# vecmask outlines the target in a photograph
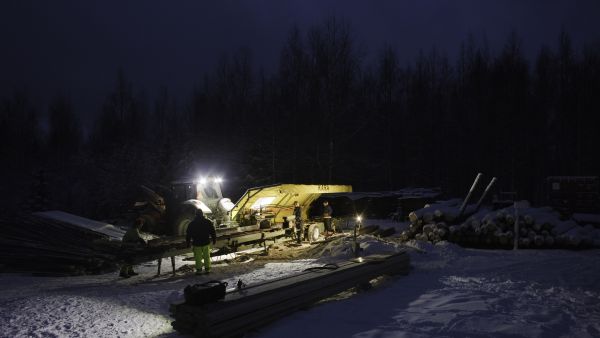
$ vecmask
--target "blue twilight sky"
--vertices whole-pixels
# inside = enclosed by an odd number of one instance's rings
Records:
[[[386,42],[396,48],[402,62],[411,62],[421,49],[427,51],[433,46],[455,59],[460,44],[470,32],[478,39],[487,38],[492,51],[499,50],[512,29],[517,31],[522,40],[524,53],[532,59],[543,43],[555,47],[560,30],[564,27],[570,34],[577,49],[586,43],[600,41],[600,1],[455,0],[365,1],[302,0],[206,1],[160,1],[154,0],[124,1],[32,1],[23,0],[0,2],[0,98],[10,97],[15,88],[27,88],[39,110],[45,112],[49,100],[59,92],[69,95],[79,113],[87,123],[98,111],[105,96],[114,87],[117,69],[121,66],[137,90],[144,89],[151,100],[161,85],[166,85],[180,102],[188,98],[194,85],[200,83],[204,73],[212,69],[221,55],[247,46],[252,51],[255,64],[268,72],[276,68],[280,50],[290,28],[295,23],[302,31],[332,15],[349,20],[367,65]]]

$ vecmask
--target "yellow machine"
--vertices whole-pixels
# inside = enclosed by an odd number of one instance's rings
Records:
[[[297,200],[302,208],[303,215],[303,219],[307,219],[307,210],[311,203],[323,194],[331,193],[352,192],[352,187],[349,185],[310,185],[288,184],[275,185],[252,188],[248,190],[237,202],[230,212],[230,219],[240,221],[240,215],[249,212],[259,212],[271,219],[275,223],[279,223],[283,221],[283,217],[291,214],[290,210],[293,209],[293,203]]]
[[[206,217],[213,221],[219,238],[227,239],[227,246],[232,244],[228,242],[236,241],[236,245],[246,242],[278,236],[285,233],[282,229],[283,217],[287,217],[292,225],[296,222],[293,216],[293,205],[296,200],[302,208],[302,216],[305,235],[311,241],[316,240],[324,230],[323,222],[308,220],[308,210],[312,202],[324,194],[335,193],[352,192],[352,187],[348,185],[319,185],[283,184],[264,186],[248,189],[235,205],[229,198],[224,198],[221,192],[221,179],[208,177],[193,181],[181,181],[173,182],[170,187],[164,187],[158,192],[146,187],[142,187],[146,201],[137,203],[144,208],[138,215],[146,220],[146,231],[158,234],[177,235],[185,235],[187,227],[194,217],[196,209],[201,209]]]
[[[283,222],[283,217],[288,217],[293,223],[294,219],[292,215],[294,202],[298,202],[302,209],[302,217],[304,221],[305,230],[309,240],[313,241],[317,239],[324,230],[324,226],[323,222],[316,222],[308,220],[308,209],[312,202],[319,198],[323,194],[333,193],[352,192],[352,187],[349,185],[311,185],[289,184],[279,184],[248,189],[229,212],[229,219],[232,224],[243,226],[247,226],[255,224],[278,224]]]
[[[266,247],[266,241],[278,239],[290,234],[290,230],[296,225],[293,213],[293,204],[297,201],[302,209],[303,236],[310,242],[317,241],[324,230],[324,223],[320,220],[310,220],[308,214],[310,204],[323,195],[337,193],[352,192],[352,187],[348,185],[317,185],[283,184],[265,186],[248,189],[245,193],[234,205],[229,198],[223,198],[220,187],[221,180],[217,178],[173,182],[170,187],[162,187],[160,194],[149,188],[142,187],[147,200],[138,203],[144,208],[137,216],[146,219],[147,231],[168,236],[153,241],[154,245],[153,251],[139,257],[140,262],[163,257],[169,257],[189,252],[190,249],[181,245],[188,226],[195,216],[196,209],[202,209],[205,216],[215,224],[217,240],[213,248],[233,252],[246,248]],[[284,228],[282,223],[285,216],[290,222],[290,228]],[[164,245],[165,251],[155,250],[158,245]]]

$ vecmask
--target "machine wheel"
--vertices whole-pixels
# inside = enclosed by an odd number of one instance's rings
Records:
[[[311,225],[308,230],[308,239],[311,243],[316,241],[319,239],[321,232],[321,231],[318,225],[314,224],[315,225]]]
[[[194,212],[190,210],[186,210],[186,211],[182,213],[183,214],[179,216],[174,224],[174,232],[173,230],[174,235],[186,235],[187,228],[190,222],[194,219],[195,215],[195,213]]]

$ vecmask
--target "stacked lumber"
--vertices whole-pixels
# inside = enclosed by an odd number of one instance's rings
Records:
[[[445,240],[469,247],[488,248],[512,248],[516,239],[519,248],[557,248],[578,249],[594,247],[600,247],[600,230],[590,225],[580,226],[573,220],[561,220],[559,213],[548,207],[536,208],[527,206],[518,210],[513,207],[506,208],[494,211],[490,210],[483,210],[471,215],[464,220],[458,219],[459,212],[454,202],[447,201],[426,206],[422,209],[412,212],[409,217],[410,223],[409,228],[401,233],[400,239],[404,241],[412,239],[434,243]]]
[[[116,255],[111,252],[95,250],[92,244],[96,241],[107,240],[107,236],[84,228],[78,227],[59,221],[31,215],[24,215],[9,219],[0,219],[0,226],[2,233],[0,240],[0,264],[9,271],[27,271],[41,273],[74,275],[88,273],[99,273],[115,269]]]
[[[0,227],[2,231],[0,238],[0,265],[5,271],[28,272],[44,275],[66,275],[99,274],[117,270],[120,264],[127,260],[137,263],[145,262],[177,253],[191,251],[186,246],[184,237],[162,238],[148,241],[148,246],[134,245],[126,245],[106,234],[59,220],[32,214],[0,219]]]
[[[248,331],[265,325],[300,309],[311,305],[323,299],[365,283],[381,275],[407,274],[410,263],[409,255],[405,252],[401,252],[393,255],[386,255],[368,256],[361,259],[343,262],[337,265],[327,265],[321,268],[313,268],[296,275],[274,280],[227,292],[224,300],[200,306],[194,306],[184,303],[171,305],[171,312],[175,320],[172,324],[177,331],[183,334],[192,334],[198,337],[225,337],[238,336]]]
[[[96,274],[117,270],[119,265],[127,262],[136,264],[167,257],[185,254],[191,252],[191,248],[187,247],[185,236],[174,236],[149,239],[146,246],[138,244],[122,243],[120,239],[124,231],[109,225],[62,212],[54,211],[22,215],[0,219],[2,234],[0,238],[0,267],[7,271],[30,272],[38,274],[67,275]],[[284,236],[285,230],[278,228],[250,231],[228,234],[221,234],[217,239],[217,247],[238,249],[242,249],[239,243],[249,244],[254,247],[261,245],[267,240],[272,240]]]
[[[145,246],[135,243],[123,243],[119,241],[97,240],[92,243],[94,249],[107,252],[116,253],[116,263],[122,263],[126,258],[137,264],[172,256],[180,255],[191,252],[191,248],[186,245],[185,237],[179,236],[164,237],[148,240]]]

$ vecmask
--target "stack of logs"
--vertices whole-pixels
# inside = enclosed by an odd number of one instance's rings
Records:
[[[475,213],[465,218],[459,215],[458,200],[450,200],[431,205],[427,205],[422,209],[412,212],[409,216],[410,223],[409,228],[401,233],[400,239],[404,241],[413,239],[435,243],[444,240],[456,243],[462,246],[482,248],[513,248],[515,239],[515,231],[518,231],[518,248],[560,248],[577,249],[595,247],[600,247],[600,230],[590,226],[581,226],[572,220],[561,220],[558,214],[550,208],[533,208],[529,207],[517,210],[511,207],[493,211],[488,209]],[[469,215],[469,207],[465,213]]]

